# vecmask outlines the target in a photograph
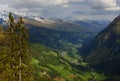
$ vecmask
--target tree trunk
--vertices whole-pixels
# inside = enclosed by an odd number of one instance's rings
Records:
[[[19,61],[19,68],[20,66],[19,75],[19,81],[22,81],[22,77],[21,70],[21,57],[20,55]],[[20,54],[20,52],[18,53]]]

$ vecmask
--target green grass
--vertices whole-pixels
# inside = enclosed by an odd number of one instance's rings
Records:
[[[104,74],[95,73],[96,79],[99,80],[105,80],[107,77],[106,78]]]
[[[50,51],[48,52],[44,51],[45,54],[52,55],[56,57],[57,57],[57,53],[53,52],[54,51]]]
[[[88,81],[88,78],[85,77],[87,76],[81,75],[80,74],[80,78],[84,81]]]
[[[31,62],[34,66],[36,71],[36,75],[39,79],[39,77],[44,78],[46,76],[51,76],[49,77],[54,78],[59,77],[69,81],[76,81],[78,80],[79,81],[80,79],[84,81],[90,81],[88,80],[92,78],[92,72],[90,68],[88,63],[84,62],[83,61],[79,62],[80,58],[82,61],[82,57],[75,55],[75,57],[70,57],[67,52],[65,56],[61,58],[59,54],[60,54],[58,51],[58,53],[49,48],[46,47],[40,44],[31,44],[30,49],[31,49],[30,52],[31,53],[33,57],[31,61],[33,62]],[[105,76],[100,74],[96,72],[95,73],[96,79],[99,80],[104,80],[105,78]],[[78,63],[83,67],[79,68],[76,67],[80,67],[75,64]],[[42,72],[45,72],[48,74],[44,75]],[[83,70],[82,68],[87,68]],[[76,78],[77,76],[77,80],[74,80]],[[39,71],[43,71],[41,72]]]
[[[81,65],[85,67],[88,67],[89,63],[83,62],[81,62]]]
[[[32,64],[38,65],[39,62],[40,61],[34,58],[32,58],[31,61]]]
[[[66,79],[70,81],[72,81],[72,77],[69,77],[73,75],[73,73],[72,73],[68,70],[64,69],[64,66],[63,68],[60,64],[60,66],[56,66],[49,64],[49,68],[50,67],[61,74],[61,77]]]

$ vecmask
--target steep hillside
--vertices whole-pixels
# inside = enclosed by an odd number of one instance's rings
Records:
[[[77,48],[80,48],[81,47],[83,43],[90,41],[93,37],[94,36],[94,32],[93,32],[88,29],[72,23],[66,22],[59,22],[55,21],[51,23],[46,23],[38,21],[25,19],[26,24],[28,27],[30,34],[30,42],[33,43],[40,43],[48,47],[58,50],[65,51],[69,51],[71,55],[75,54],[77,50]]]
[[[87,48],[86,50],[84,48],[84,50],[88,52],[86,52],[87,55],[86,60],[94,64],[94,66],[95,64],[97,68],[102,69],[102,70],[110,75],[111,74],[113,76],[120,76],[120,69],[119,71],[120,65],[120,16],[119,16],[117,17],[116,17],[110,25],[96,36],[95,38]]]

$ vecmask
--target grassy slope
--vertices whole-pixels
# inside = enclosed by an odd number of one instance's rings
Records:
[[[77,59],[67,56],[62,56],[61,57],[60,52],[55,52],[51,49],[39,44],[31,44],[30,47],[30,51],[33,57],[32,61],[32,65],[33,63],[35,70],[36,68],[35,76],[36,74],[36,79],[42,80],[43,79],[48,78],[52,81],[54,78],[57,81],[56,79],[59,79],[60,81],[64,80],[62,81],[88,81],[93,78],[93,72],[92,72],[87,64],[88,63],[80,62],[78,61],[81,59]],[[106,78],[102,75],[95,72],[96,79],[99,80]],[[77,65],[78,64],[80,65]]]

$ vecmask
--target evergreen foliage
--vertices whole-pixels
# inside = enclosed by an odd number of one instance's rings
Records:
[[[7,28],[5,32],[4,50],[2,52],[3,57],[4,55],[4,59],[1,61],[3,65],[2,66],[2,67],[5,66],[4,71],[3,69],[1,73],[2,81],[34,81],[33,79],[32,72],[30,66],[30,58],[31,58],[28,52],[28,32],[26,28],[24,27],[24,23],[22,18],[21,16],[17,22],[14,19],[14,18],[10,12],[9,14],[9,19],[8,23],[10,27]]]

